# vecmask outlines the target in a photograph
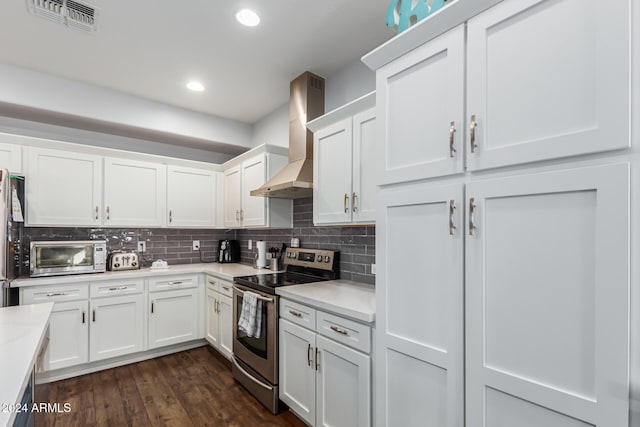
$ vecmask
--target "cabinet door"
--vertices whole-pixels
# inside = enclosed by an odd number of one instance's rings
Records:
[[[241,175],[241,169],[240,165],[224,171],[224,223],[225,227],[236,227],[240,225],[241,193],[242,186]]]
[[[266,215],[267,197],[250,196],[250,191],[256,189],[264,184],[266,180],[265,155],[259,155],[242,163],[242,190],[241,195],[242,199],[240,217],[243,227],[254,226],[266,226]]]
[[[219,318],[217,310],[218,293],[213,291],[207,286],[206,295],[207,302],[206,305],[206,340],[215,348],[219,348]]]
[[[279,388],[280,399],[284,402],[300,417],[311,426],[315,424],[315,377],[316,376],[314,351],[316,334],[284,319],[280,319],[279,330]]]
[[[19,145],[4,143],[0,143],[0,168],[4,168],[8,169],[12,173],[21,173],[23,169],[22,168],[22,147]],[[4,139],[1,134],[0,138]]]
[[[89,345],[90,351],[90,360],[95,361],[123,355],[144,350],[145,313],[144,300],[143,294],[94,299],[90,302],[91,324]]]
[[[351,206],[353,222],[358,223],[375,223],[376,205],[377,200],[376,193],[377,188],[376,183],[376,161],[375,157],[376,127],[376,110],[373,108],[364,112],[357,114],[353,117],[353,165],[352,204]]]
[[[25,147],[28,177],[26,184],[27,225],[50,225],[91,226],[102,225],[102,157],[64,151]]]
[[[218,172],[207,170],[172,166],[168,166],[167,179],[167,204],[169,219],[167,224],[171,227],[216,227],[216,184]]]
[[[332,427],[369,427],[371,423],[371,378],[370,357],[319,335],[316,340],[317,351],[316,406],[317,413],[315,426]]]
[[[50,324],[49,328],[50,340],[44,358],[43,371],[55,370],[88,362],[88,337],[89,329],[88,302],[85,300],[81,301],[67,302],[56,302],[50,318]]]
[[[105,161],[105,174],[104,197],[105,210],[104,217],[104,224],[108,226],[154,226],[158,227],[164,225],[164,217],[166,202],[166,167],[160,164],[127,160],[107,157]]]
[[[464,228],[462,224],[463,200],[463,184],[436,187],[430,184],[420,184],[401,190],[397,189],[381,190],[380,195],[377,229],[378,253],[376,292],[377,319],[376,342],[376,397],[377,419],[383,426],[425,426],[460,427],[464,425],[463,286],[463,254]]]
[[[378,125],[378,184],[385,184],[415,180],[463,172],[463,148],[464,97],[465,33],[464,24],[406,54],[401,58],[379,69],[376,74],[376,97]],[[451,125],[455,130],[451,141]]]
[[[149,327],[149,347],[150,349],[193,340],[198,338],[198,290],[195,288],[174,291],[154,292],[149,294],[150,304]]]
[[[503,2],[470,20],[468,26],[467,113],[476,117],[475,143],[478,149],[469,148],[468,167],[473,170],[629,147],[630,143],[630,0],[614,0],[606,2],[606,8],[579,0],[525,0],[510,2]]]
[[[467,195],[473,208],[467,218],[472,236],[467,229],[466,256],[466,357],[467,423],[468,427],[509,425],[527,427],[550,425],[561,427],[577,426],[628,427],[629,401],[629,169],[627,163],[480,181],[467,185]]]
[[[314,224],[342,223],[351,222],[352,198],[352,164],[353,160],[352,145],[352,118],[347,118],[314,133],[314,177],[313,200]]]
[[[219,328],[219,334],[220,340],[218,349],[224,356],[230,359],[233,353],[233,325],[232,298],[224,295],[219,295],[218,306]]]

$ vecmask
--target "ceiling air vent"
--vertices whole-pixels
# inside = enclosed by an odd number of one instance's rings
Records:
[[[73,28],[85,31],[94,31],[96,28],[96,18],[98,10],[89,4],[71,0],[27,0],[27,4],[30,11],[33,14]]]

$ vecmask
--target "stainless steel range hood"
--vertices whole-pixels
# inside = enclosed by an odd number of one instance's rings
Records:
[[[290,83],[289,148],[289,162],[287,166],[275,175],[259,188],[250,192],[251,196],[260,196],[290,199],[312,197],[313,191],[313,133],[306,128],[306,123],[324,114],[324,79],[309,72],[305,72]]]

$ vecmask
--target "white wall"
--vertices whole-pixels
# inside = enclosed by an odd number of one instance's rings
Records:
[[[375,90],[375,72],[371,71],[359,58],[338,71],[327,79],[325,93],[325,112],[329,112],[370,92]]]
[[[6,64],[0,64],[0,102],[4,109],[13,107],[15,111],[38,113],[54,113],[60,117],[71,117],[77,121],[83,119],[90,123],[119,129],[121,135],[130,129],[134,137],[144,132],[168,135],[178,141],[182,139],[193,147],[216,150],[228,154],[237,154],[243,147],[250,148],[252,126],[247,124],[171,106],[100,87],[66,79]],[[4,115],[23,119],[27,117],[4,113]]]
[[[87,145],[170,157],[219,164],[223,163],[235,156],[226,154],[180,146],[95,132],[65,127],[46,124],[5,117],[0,117],[0,133],[6,133]]]
[[[251,141],[253,147],[266,143],[278,146],[288,147],[289,117],[289,104],[286,103],[269,114],[254,124]]]

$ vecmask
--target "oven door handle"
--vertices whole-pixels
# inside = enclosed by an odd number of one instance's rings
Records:
[[[260,296],[261,295],[258,295],[258,299],[265,302],[273,303],[274,301],[273,299]],[[233,288],[235,290],[238,292],[242,295],[246,292],[238,288],[234,285]]]
[[[235,357],[232,357],[232,361],[235,366],[247,377],[254,382],[264,388],[271,391],[273,388],[272,386],[265,384],[260,381],[256,379],[249,373],[239,365],[235,359]]]

